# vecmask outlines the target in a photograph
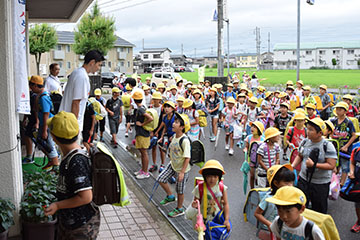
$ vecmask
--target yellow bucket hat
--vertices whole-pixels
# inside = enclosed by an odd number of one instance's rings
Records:
[[[96,96],[100,96],[102,93],[100,88],[96,88],[94,91],[94,95]]]
[[[140,92],[135,92],[134,94],[133,92],[132,98],[136,100],[142,100],[143,98],[143,94]]]
[[[353,100],[353,96],[349,94],[347,94],[343,96],[342,99],[349,99],[351,102]]]
[[[226,103],[231,103],[235,104],[236,102],[236,101],[233,97],[229,97],[226,101]]]
[[[284,167],[289,169],[289,170],[293,171],[293,168],[290,163],[287,163],[283,165],[274,165],[268,169],[267,173],[267,177],[270,187],[272,182],[272,181],[276,174],[280,169]]]
[[[112,89],[112,93],[120,93],[120,89],[117,87],[113,87]]]
[[[254,121],[256,122],[250,122],[250,126],[255,125],[259,130],[261,134],[263,134],[264,128],[264,127],[263,123],[259,121]]]
[[[185,99],[183,106],[185,108],[191,107],[193,105],[193,101],[189,99]]]
[[[180,101],[184,102],[185,100],[186,99],[182,96],[179,96],[176,100],[176,101]]]
[[[185,133],[189,131],[191,127],[189,117],[185,114],[180,114],[177,112],[175,112],[176,116],[180,118],[184,121],[184,129]]]
[[[67,139],[72,139],[79,134],[79,127],[78,122],[74,114],[72,113],[62,111],[57,114],[51,118],[47,119],[47,124],[49,128],[51,133],[57,137]]]
[[[175,103],[171,101],[166,101],[163,105],[163,106],[167,105],[171,106],[174,110],[176,108]]]
[[[349,108],[349,105],[345,102],[338,102],[335,106],[334,108],[344,108],[347,112]]]
[[[318,118],[310,119],[307,120],[309,124],[309,122],[310,122],[314,124],[320,128],[323,134],[325,134],[326,129],[326,125],[324,121],[320,118],[316,117]]]
[[[314,104],[310,103],[309,103],[304,107],[306,108],[310,108],[315,110],[316,108],[316,106]]]
[[[199,170],[199,173],[202,174],[203,170],[208,169],[217,169],[221,171],[224,176],[227,173],[224,170],[224,169],[221,163],[217,160],[212,159],[207,161],[206,161],[204,166]]]
[[[265,141],[273,137],[280,135],[281,133],[278,129],[274,127],[269,127],[271,128],[267,128],[265,131]]]
[[[161,93],[156,91],[156,93],[155,91],[152,95],[152,99],[162,100],[162,98]]]
[[[258,104],[256,103],[258,103],[258,99],[254,96],[250,98],[249,101],[250,102]]]

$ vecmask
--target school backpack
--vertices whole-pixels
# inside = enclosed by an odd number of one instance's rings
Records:
[[[131,104],[131,95],[129,94],[123,94],[121,98],[122,102],[123,102],[123,106],[126,108],[129,108]]]
[[[197,110],[197,111],[199,115],[199,126],[202,127],[207,127],[208,123],[207,125],[207,118],[205,112],[202,110]]]
[[[186,135],[185,135],[179,140],[179,144],[182,151],[184,151],[182,144],[185,138],[187,138],[190,142],[190,153],[191,151],[190,165],[194,165],[194,164],[202,168],[205,163],[205,149],[203,143],[199,140],[191,141],[191,139]]]
[[[97,120],[102,120],[107,114],[106,110],[105,110],[104,106],[93,97],[91,97],[90,99],[89,97],[88,104],[92,104],[95,114],[96,121]]]
[[[58,113],[60,105],[62,100],[62,96],[60,92],[58,91],[53,91],[50,93],[50,97],[52,101],[53,105],[53,113],[54,115]]]
[[[323,105],[320,97],[318,96],[313,96],[315,100],[316,104],[316,109],[320,111],[323,109]]]
[[[158,127],[159,121],[159,116],[157,110],[153,108],[148,108],[147,110],[146,108],[146,113],[148,113],[153,119],[152,121],[144,125],[143,128],[148,131],[153,131]]]
[[[289,140],[290,144],[293,138],[294,132],[294,127],[290,127],[284,137],[286,138],[287,134],[288,135],[290,139]],[[305,139],[307,136],[307,128],[303,128],[305,129]]]
[[[253,164],[255,167],[255,169],[258,165],[257,156],[257,151],[262,142],[263,141],[253,141],[250,145],[248,153],[248,162]]]
[[[360,197],[360,147],[358,147],[353,149],[351,156],[351,160],[354,161],[355,165],[355,170],[354,172],[355,178],[353,179],[348,178],[345,184],[341,189],[340,193],[340,197],[348,201],[357,202],[359,201]]]
[[[39,101],[43,96],[48,95],[50,97],[51,103],[52,105],[50,111],[51,114],[55,115],[57,112],[55,112],[54,104],[53,103],[50,95],[46,92],[47,93],[42,93],[39,97]],[[40,105],[37,106],[40,108]]]
[[[119,164],[113,155],[103,143],[99,142],[95,146],[90,149],[90,154],[83,150],[74,151],[68,159],[68,163],[74,155],[81,154],[90,157],[91,164],[92,178],[92,183],[93,201],[96,205],[111,204],[118,206],[125,206],[130,204],[129,198],[125,181],[122,170]]]
[[[254,188],[249,191],[249,192],[246,199],[243,210],[244,220],[245,222],[249,222],[254,225],[258,227],[259,223],[257,219],[255,218],[254,214],[256,209],[260,202],[269,191],[270,193],[271,189],[269,188]]]

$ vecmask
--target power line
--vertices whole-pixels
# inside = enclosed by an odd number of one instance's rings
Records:
[[[106,3],[99,5],[99,7],[104,8],[106,8],[121,4],[126,3],[131,1],[133,0],[123,0],[119,2],[115,2],[119,0],[114,0],[116,1],[110,1]],[[107,4],[108,4],[110,5],[105,6],[103,6]],[[110,2],[111,4],[109,4]]]
[[[125,9],[141,5],[151,2],[155,1],[157,0],[148,0],[146,1],[130,5],[120,8],[114,9],[109,11],[105,11],[105,13],[109,13]]]

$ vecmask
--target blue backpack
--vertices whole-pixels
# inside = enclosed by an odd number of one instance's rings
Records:
[[[355,178],[353,179],[348,178],[343,187],[341,188],[340,193],[340,197],[348,201],[357,202],[358,202],[360,198],[360,147],[356,147],[352,152],[351,158],[355,163],[355,170],[354,172]]]

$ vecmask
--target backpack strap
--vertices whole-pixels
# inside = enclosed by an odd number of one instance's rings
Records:
[[[71,160],[74,156],[79,154],[87,157],[88,159],[89,157],[86,151],[85,151],[81,149],[77,149],[73,150],[67,157],[66,155],[66,160],[65,169],[67,170],[69,166]]]
[[[313,222],[309,220],[308,220],[305,226],[305,240],[313,240],[312,232],[314,224],[314,222]]]
[[[185,138],[189,138],[188,137],[185,133],[180,139],[179,141],[179,145],[182,151],[184,151],[182,144]]]
[[[290,132],[289,137],[289,142],[291,143],[294,133],[294,127],[290,127],[288,132]],[[290,131],[291,129],[291,133]]]
[[[280,216],[277,221],[278,231],[278,232],[281,237],[281,231],[283,226],[283,222],[280,218]]]

